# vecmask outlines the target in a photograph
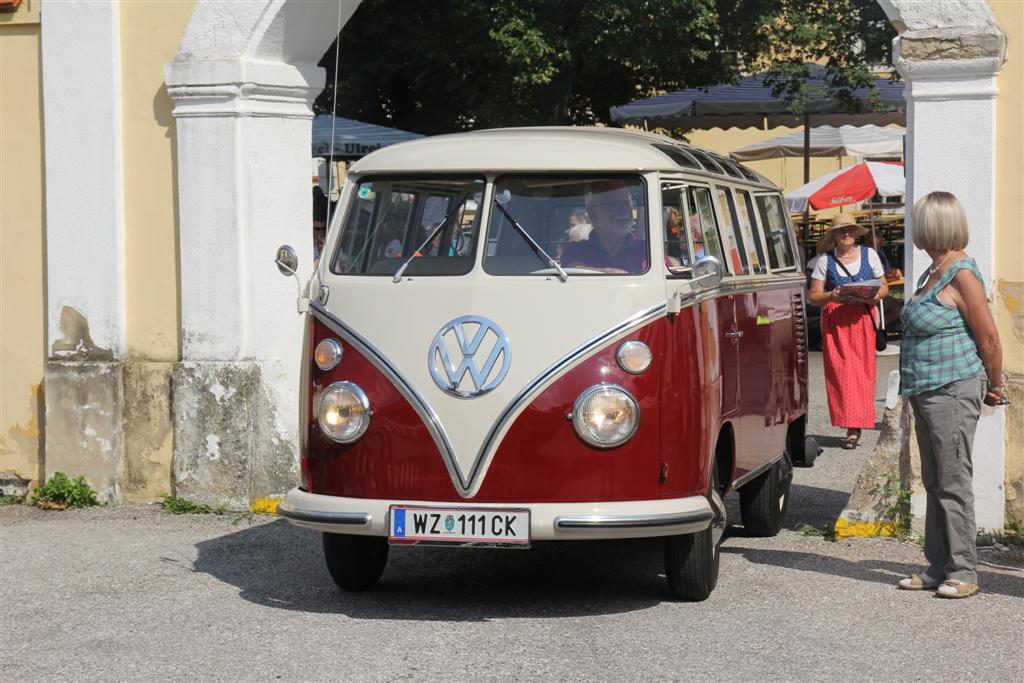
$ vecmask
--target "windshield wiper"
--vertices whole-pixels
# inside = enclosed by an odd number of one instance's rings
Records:
[[[410,264],[421,252],[439,233],[453,216],[456,214],[463,205],[470,193],[466,191],[456,204],[454,209],[448,213],[434,229],[422,244],[416,249],[413,252],[406,261],[404,261],[393,277],[393,283],[399,283],[404,272]]]
[[[510,222],[531,248],[534,253],[543,261],[545,266],[557,269],[559,279],[563,282],[567,281],[568,275],[565,271],[529,234],[521,225],[505,208],[499,200],[496,193],[493,204]]]

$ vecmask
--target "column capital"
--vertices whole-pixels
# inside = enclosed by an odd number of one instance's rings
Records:
[[[165,78],[168,93],[175,102],[173,114],[177,118],[212,117],[266,117],[312,119],[312,102],[323,88],[325,79],[324,70],[315,64],[293,64],[244,58],[236,60],[176,60],[165,66]]]

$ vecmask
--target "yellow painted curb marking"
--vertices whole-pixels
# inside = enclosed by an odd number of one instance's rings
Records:
[[[253,513],[276,515],[277,513],[277,509],[281,499],[278,497],[262,497],[255,500],[250,504],[249,511]]]
[[[896,536],[896,526],[891,522],[852,522],[841,518],[836,521],[834,528],[834,537],[839,538],[862,537]]]

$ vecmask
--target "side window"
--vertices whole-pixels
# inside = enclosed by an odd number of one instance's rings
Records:
[[[689,215],[687,220],[693,251],[695,261],[706,255],[715,257],[722,263],[722,249],[718,234],[717,225],[713,208],[710,189],[703,187],[689,187],[687,194],[689,201]]]
[[[351,199],[350,206],[332,262],[332,272],[344,275],[390,276],[407,261],[406,275],[461,275],[469,272],[473,265],[473,247],[479,225],[476,216],[485,185],[483,178],[426,178],[360,180]]]
[[[736,190],[739,225],[750,261],[751,271],[764,274],[767,270],[766,260],[761,240],[756,230],[756,219],[752,200],[749,192],[742,190]]]
[[[730,270],[735,274],[748,274],[748,269],[746,252],[740,236],[735,208],[731,194],[727,189],[719,186],[714,190],[718,202],[720,214],[723,220],[722,231]]]
[[[796,262],[792,246],[792,239],[786,215],[783,210],[781,198],[777,195],[758,195],[755,200],[767,248],[769,265],[772,270],[793,268]]]
[[[685,196],[681,187],[664,187],[662,191],[662,224],[664,228],[664,237],[666,264],[670,269],[688,269],[693,263],[683,217],[687,214],[685,202]]]

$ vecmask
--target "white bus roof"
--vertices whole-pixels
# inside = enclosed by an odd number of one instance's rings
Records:
[[[352,165],[349,172],[356,175],[411,172],[438,173],[469,172],[587,172],[661,171],[694,173],[773,190],[780,189],[758,173],[722,156],[661,135],[629,129],[585,127],[526,127],[475,131],[436,136],[397,144],[375,151]]]

